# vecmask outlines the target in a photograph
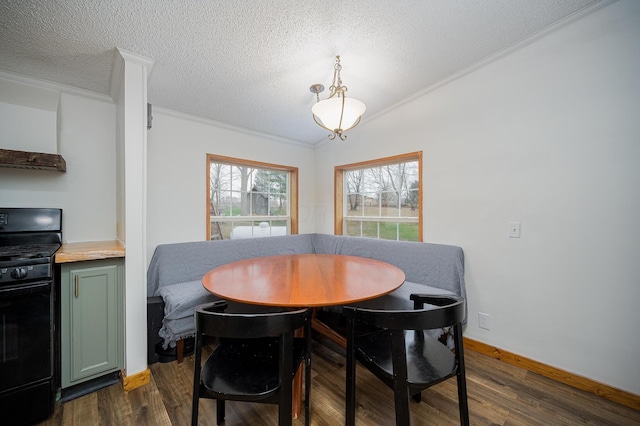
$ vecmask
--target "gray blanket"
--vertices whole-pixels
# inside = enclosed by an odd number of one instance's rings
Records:
[[[467,299],[464,278],[464,257],[461,247],[426,243],[393,241],[319,234],[300,234],[265,238],[180,243],[159,245],[156,249],[149,266],[147,277],[147,296],[162,296],[165,303],[163,325],[159,333],[164,340],[164,346],[174,346],[177,340],[195,335],[193,316],[197,305],[218,299],[203,288],[201,280],[205,273],[218,266],[242,259],[284,254],[301,254],[310,253],[351,255],[381,260],[397,266],[405,273],[406,283],[391,294],[375,300],[374,304],[390,309],[406,308],[409,294],[419,292],[434,294],[454,293]]]

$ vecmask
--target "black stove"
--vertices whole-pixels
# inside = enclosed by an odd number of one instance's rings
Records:
[[[0,413],[1,419],[9,424],[31,424],[47,417],[53,412],[57,383],[55,341],[56,307],[54,285],[54,255],[61,245],[62,210],[45,208],[0,208]]]

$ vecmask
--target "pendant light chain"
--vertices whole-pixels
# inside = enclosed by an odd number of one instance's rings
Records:
[[[340,57],[338,54],[336,57],[336,62],[334,66],[334,72],[332,84],[329,89],[330,93],[329,99],[330,98],[337,94],[339,97],[344,95],[344,94],[348,89],[347,87],[342,85],[341,75],[340,72],[342,68],[340,61]]]

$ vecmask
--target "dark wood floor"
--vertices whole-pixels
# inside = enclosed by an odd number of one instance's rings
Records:
[[[471,423],[481,425],[640,425],[640,412],[556,382],[552,380],[472,351],[466,351],[468,393]],[[151,365],[151,383],[125,394],[120,383],[58,406],[53,416],[41,425],[190,425],[193,355],[182,364],[176,362]],[[312,372],[311,424],[332,426],[344,424],[344,357],[323,345],[314,342],[314,352]],[[393,393],[363,368],[357,368],[357,425],[394,425]],[[411,402],[412,425],[436,425],[459,424],[455,380],[449,380],[423,392],[422,403]],[[277,408],[270,405],[228,402],[226,425],[277,425]],[[200,425],[215,425],[215,401],[204,400],[200,402]],[[305,421],[301,418],[294,421],[294,425],[303,425]]]

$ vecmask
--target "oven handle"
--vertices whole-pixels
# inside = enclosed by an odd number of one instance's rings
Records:
[[[37,283],[18,285],[20,286],[14,286],[0,287],[0,298],[4,299],[26,295],[32,294],[43,293],[49,293],[51,286],[51,282],[37,282]]]

